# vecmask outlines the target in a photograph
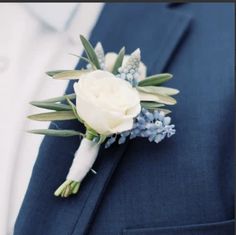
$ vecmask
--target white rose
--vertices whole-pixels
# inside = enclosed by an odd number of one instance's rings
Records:
[[[119,54],[117,54],[113,52],[110,52],[105,55],[105,67],[107,71],[112,72],[113,67],[115,62],[118,55]],[[143,62],[141,62],[140,61],[139,70],[140,75],[138,80],[142,80],[146,78],[146,73],[147,69]],[[130,56],[129,55],[125,55],[123,61],[122,66],[126,63]]]
[[[74,88],[76,95],[76,107],[79,115],[87,124],[99,134],[108,135],[121,132],[132,129],[133,123],[133,118],[139,114],[141,110],[139,94],[136,89],[131,86],[129,82],[123,80],[115,77],[112,73],[106,71],[96,70],[80,77],[79,82],[74,84]]]

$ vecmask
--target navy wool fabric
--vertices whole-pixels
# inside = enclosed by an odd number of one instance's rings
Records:
[[[129,54],[139,46],[142,53],[142,60],[148,67],[148,74],[167,72],[174,74],[174,79],[167,82],[168,86],[177,88],[182,92],[177,96],[178,104],[172,108],[171,117],[177,128],[176,135],[158,144],[148,142],[146,139],[138,138],[122,145],[114,144],[109,150],[102,147],[94,167],[98,174],[89,173],[81,186],[79,194],[68,199],[55,198],[52,193],[64,180],[73,158],[73,154],[79,145],[80,139],[76,137],[66,138],[46,137],[42,143],[25,198],[16,222],[14,235],[111,235],[115,234],[140,235],[232,235],[234,221],[233,206],[233,173],[234,125],[233,77],[234,59],[234,5],[230,3],[194,3],[174,5],[160,3],[140,4],[115,4],[106,4],[92,34],[91,43],[101,41],[106,51],[118,51],[124,44]],[[57,122],[60,128],[81,130],[81,125],[76,121]],[[73,92],[72,82],[67,89],[68,94]],[[79,68],[85,64],[79,64]]]

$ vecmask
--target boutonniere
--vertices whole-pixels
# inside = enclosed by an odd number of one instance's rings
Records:
[[[147,138],[151,142],[159,143],[166,137],[171,137],[175,132],[175,127],[171,122],[171,118],[166,115],[171,111],[164,106],[176,104],[176,100],[171,96],[178,94],[178,90],[161,86],[163,83],[172,78],[172,74],[166,73],[146,76],[146,67],[141,61],[141,54],[140,49],[135,50],[131,55],[125,55],[125,48],[122,48],[118,54],[112,52],[105,54],[101,43],[98,43],[94,49],[88,40],[81,36],[80,38],[84,48],[87,57],[79,57],[88,63],[85,69],[77,70],[62,70],[47,72],[48,75],[54,79],[58,80],[62,79],[75,80],[74,87],[74,93],[41,101],[34,101],[30,103],[36,107],[53,110],[53,112],[42,113],[29,116],[30,119],[39,121],[70,120],[75,119],[83,124],[86,130],[84,134],[75,130],[42,129],[28,131],[35,134],[41,134],[61,137],[78,136],[82,137],[80,145],[74,156],[74,159],[65,181],[55,192],[55,196],[67,197],[77,193],[84,178],[91,169],[97,157],[100,146],[104,143],[106,149],[117,141],[119,145],[123,143],[128,139],[139,137]]]

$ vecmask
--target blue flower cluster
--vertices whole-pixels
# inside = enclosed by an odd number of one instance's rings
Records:
[[[132,129],[121,133],[110,136],[107,140],[105,144],[105,148],[110,147],[117,139],[119,144],[124,144],[127,138],[132,139],[139,137],[147,138],[151,142],[159,143],[161,141],[166,137],[170,137],[176,133],[175,125],[171,124],[171,118],[165,115],[163,111],[155,110],[153,113],[144,108],[143,107],[140,113],[134,120],[134,124]],[[140,49],[138,49],[133,52],[125,63],[118,69],[118,73],[116,77],[123,79],[131,83],[134,88],[138,85],[138,79],[140,75],[139,70],[140,61],[141,61]],[[103,48],[100,42],[95,46],[95,52],[97,56],[101,69],[105,71],[105,57]],[[93,141],[97,142],[99,141],[99,137],[94,137]],[[92,65],[88,64],[86,69],[92,69]]]
[[[137,49],[131,54],[128,60],[125,64],[125,65],[119,68],[118,70],[119,74],[116,76],[118,77],[125,80],[129,81],[133,87],[137,86],[138,84],[138,79],[140,75],[139,70],[140,58],[141,60],[140,53],[140,49]]]
[[[175,125],[171,124],[171,118],[167,116],[165,116],[164,112],[156,110],[153,112],[151,112],[146,109],[142,108],[142,109],[139,115],[135,118],[133,127],[131,130],[123,132],[122,133],[111,136],[107,141],[105,145],[105,149],[111,146],[118,138],[118,144],[123,144],[126,140],[127,138],[132,139],[137,137],[141,137],[148,138],[149,141],[158,143],[164,139],[166,137],[170,137],[175,134],[176,130],[174,129]]]

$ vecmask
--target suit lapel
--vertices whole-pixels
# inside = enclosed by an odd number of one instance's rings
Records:
[[[180,42],[189,26],[190,17],[182,14],[178,14],[167,8],[165,4],[106,4],[90,39],[93,45],[98,41],[101,41],[106,52],[111,51],[118,51],[122,46],[126,46],[128,54],[139,47],[142,53],[142,61],[148,66],[148,73],[158,73],[163,72],[169,61],[172,54]],[[97,160],[94,167],[98,174],[96,175],[89,175],[83,183],[81,189],[86,195],[82,200],[78,195],[78,208],[80,212],[72,234],[84,234],[88,228],[95,211],[98,206],[106,187],[109,182],[111,177],[128,145],[128,143],[121,145],[114,145],[108,149],[101,149]],[[72,85],[70,85],[67,91],[71,93]],[[81,67],[81,64],[76,67]]]
[[[79,194],[68,199],[55,198],[53,192],[64,180],[73,158],[74,153],[79,146],[79,137],[67,138],[45,137],[40,149],[38,157],[34,167],[29,186],[15,226],[15,234],[31,234],[37,231],[37,234],[63,234],[80,235],[85,234],[90,224],[96,210],[114,171],[127,147],[128,143],[121,145],[114,145],[110,148],[105,150],[102,147],[94,167],[98,173],[95,175],[89,173],[82,184]],[[98,41],[102,42],[106,51],[118,51],[124,44],[129,54],[139,46],[142,53],[142,61],[147,65],[149,74],[160,72],[164,71],[166,66],[170,60],[173,52],[183,37],[184,33],[188,27],[190,18],[182,14],[178,14],[167,8],[165,4],[159,3],[152,4],[106,4],[90,38],[93,45]],[[65,122],[58,122],[58,126],[63,129],[79,129],[80,125],[75,121]],[[68,94],[73,91],[71,82],[67,90]],[[81,63],[78,68],[84,65]],[[51,124],[51,128],[55,127]]]

